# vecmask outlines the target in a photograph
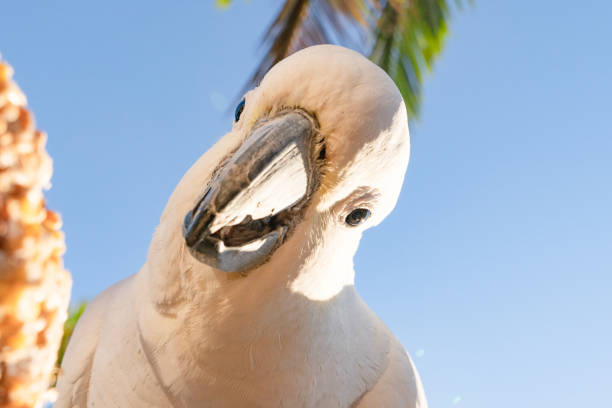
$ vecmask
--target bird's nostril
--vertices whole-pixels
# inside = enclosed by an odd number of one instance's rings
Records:
[[[325,159],[326,157],[326,147],[327,146],[323,145],[320,150],[319,153],[317,160],[321,161]]]

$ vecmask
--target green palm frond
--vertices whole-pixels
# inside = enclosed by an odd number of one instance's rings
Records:
[[[371,60],[386,70],[396,83],[404,98],[409,113],[413,118],[418,115],[421,98],[421,89],[425,72],[431,70],[435,59],[441,52],[448,32],[449,0],[285,0],[280,11],[266,32],[263,39],[264,56],[246,86],[245,90],[259,83],[264,74],[276,63],[299,49],[315,44],[334,43],[359,49],[370,56]],[[232,0],[217,0],[218,6],[227,6]],[[463,0],[453,0],[458,7]]]
[[[363,40],[363,30],[354,30],[353,36],[357,37],[358,41],[352,41],[349,32],[355,26],[363,28],[369,26],[372,9],[370,2],[357,0],[286,0],[279,12],[263,36],[262,43],[264,50],[264,55],[251,78],[245,86],[246,90],[259,83],[269,69],[284,58],[301,49],[312,45],[343,42],[358,47]]]
[[[61,342],[56,365],[60,367],[64,355],[69,341],[79,319],[87,306],[87,302],[82,302],[77,307],[69,309],[68,317],[64,325],[64,331]]]
[[[449,10],[447,2],[443,0],[406,0],[402,1],[388,1],[383,8],[374,32],[376,40],[369,58],[384,69],[393,78],[403,95],[409,114],[414,117],[418,115],[421,98],[421,88],[425,70],[431,71],[434,60],[440,53],[448,32],[447,25]]]

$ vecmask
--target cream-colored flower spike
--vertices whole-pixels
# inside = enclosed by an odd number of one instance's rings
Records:
[[[48,186],[52,172],[52,162],[45,149],[46,135],[35,129],[33,118],[26,108],[26,97],[11,79],[13,73],[11,67],[0,61],[0,408],[40,407],[48,391],[66,317],[72,279],[63,266],[61,257],[65,249],[60,217],[46,208],[42,190]]]

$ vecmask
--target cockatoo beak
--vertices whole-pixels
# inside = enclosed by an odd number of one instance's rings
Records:
[[[310,115],[300,110],[289,110],[269,119],[261,120],[255,125],[242,145],[213,175],[202,197],[194,208],[186,215],[183,226],[183,234],[190,253],[198,260],[216,269],[228,272],[245,272],[265,262],[280,245],[299,221],[309,199],[319,184],[319,160],[324,153],[315,121]]]

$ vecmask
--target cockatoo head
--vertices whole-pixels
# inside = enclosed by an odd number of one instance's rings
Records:
[[[195,262],[218,271],[257,275],[271,273],[265,269],[281,270],[291,275],[297,290],[304,290],[299,269],[348,269],[352,274],[352,259],[364,229],[379,223],[393,209],[400,191],[409,156],[409,135],[406,111],[400,92],[384,71],[358,53],[338,46],[322,45],[302,50],[285,59],[270,70],[257,88],[247,93],[237,110],[232,130],[226,135],[190,169],[177,188],[166,211],[180,214],[180,225],[169,227],[175,232],[179,228],[185,247]],[[336,278],[342,281],[351,278],[343,276]]]

